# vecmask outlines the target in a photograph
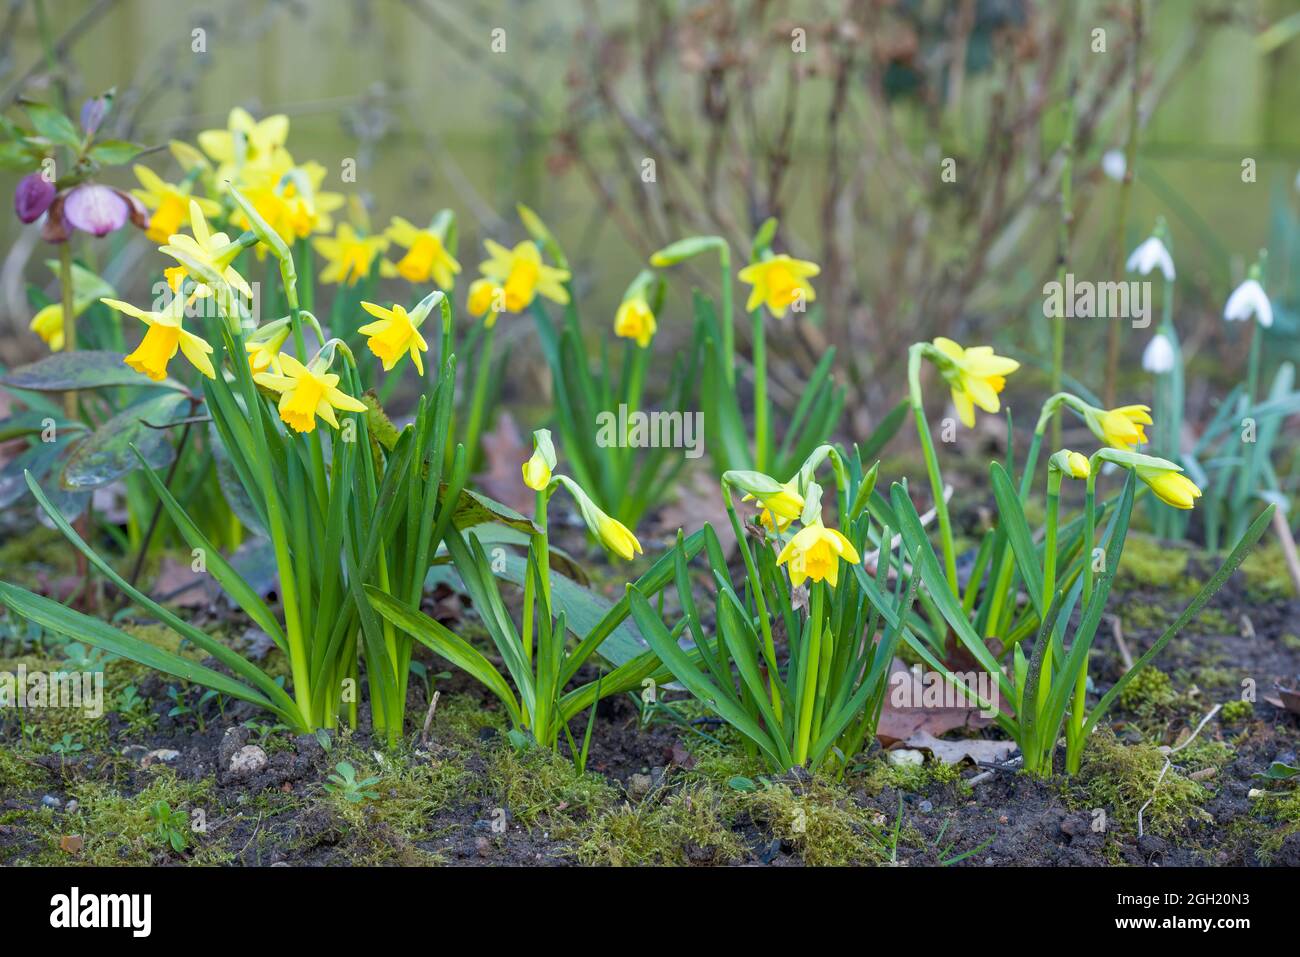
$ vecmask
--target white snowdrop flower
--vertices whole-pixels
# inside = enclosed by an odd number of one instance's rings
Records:
[[[1158,332],[1151,339],[1144,351],[1142,359],[1143,368],[1147,371],[1158,374],[1162,374],[1172,370],[1175,360],[1174,350],[1167,336],[1163,333]]]
[[[1116,181],[1123,181],[1126,171],[1126,158],[1124,152],[1118,149],[1112,149],[1105,152],[1102,157],[1101,166],[1103,171],[1107,176]]]
[[[1171,255],[1162,241],[1155,236],[1151,236],[1138,246],[1132,253],[1126,263],[1126,270],[1146,275],[1158,267],[1166,280],[1172,282],[1175,278],[1175,268]]]
[[[1270,301],[1262,286],[1257,280],[1250,278],[1239,285],[1229,297],[1224,309],[1224,319],[1228,321],[1244,321],[1254,316],[1262,327],[1270,328],[1274,320]]]

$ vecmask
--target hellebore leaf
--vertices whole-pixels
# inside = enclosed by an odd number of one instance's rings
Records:
[[[169,392],[148,398],[124,410],[103,423],[73,449],[62,471],[61,484],[65,490],[78,491],[104,486],[139,467],[140,463],[131,450],[133,443],[140,451],[141,458],[149,468],[160,468],[169,464],[174,457],[174,450],[166,429],[152,428],[146,424],[163,425],[179,417],[178,413],[187,402],[186,397],[178,393]]]
[[[6,376],[0,376],[0,384],[12,388],[40,391],[61,391],[91,389],[116,386],[155,387],[180,390],[184,387],[170,377],[156,383],[124,365],[121,353],[99,350],[81,351],[56,353],[30,364],[11,370]]]

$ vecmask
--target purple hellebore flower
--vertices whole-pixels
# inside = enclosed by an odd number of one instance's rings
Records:
[[[50,206],[56,196],[56,187],[40,173],[31,173],[21,179],[16,187],[14,195],[14,209],[21,222],[30,223],[39,218]]]
[[[101,237],[122,227],[126,223],[130,210],[129,204],[120,192],[100,184],[84,183],[73,188],[68,194],[63,205],[63,214],[70,225],[85,232]]]

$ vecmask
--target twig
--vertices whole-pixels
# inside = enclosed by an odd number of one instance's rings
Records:
[[[435,715],[436,709],[440,696],[441,691],[434,691],[428,708],[426,714],[421,733],[420,741],[422,748],[428,745],[428,737],[433,719]]]
[[[1273,525],[1280,542],[1286,565],[1291,578],[1296,595],[1300,597],[1300,557],[1297,553],[1297,546],[1288,523],[1286,515],[1282,509],[1278,508],[1273,515]]]
[[[1144,836],[1143,815],[1145,811],[1153,802],[1159,787],[1172,764],[1171,756],[1189,745],[1197,736],[1204,727],[1222,708],[1222,704],[1216,704],[1212,710],[1203,718],[1188,738],[1176,746],[1160,748],[1165,756],[1165,763],[1153,787],[1152,794],[1139,810],[1137,818],[1139,839]]]
[[[150,543],[161,517],[163,505],[161,498],[155,505],[147,531],[141,543],[140,549],[128,580],[133,587],[136,585],[147,555]],[[178,469],[192,425],[191,421],[187,421],[178,440],[175,456],[164,481],[164,486],[169,487]]]
[[[1133,658],[1123,636],[1121,621],[1117,615],[1106,615],[1111,623],[1113,636],[1126,671],[1131,670],[1134,664]]]

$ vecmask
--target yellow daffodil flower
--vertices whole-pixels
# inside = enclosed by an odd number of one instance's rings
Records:
[[[173,234],[178,234],[186,224],[189,216],[189,203],[194,201],[207,216],[216,216],[221,210],[220,204],[205,198],[191,197],[189,184],[176,185],[165,182],[153,170],[137,163],[132,169],[143,188],[131,191],[151,212],[146,237],[157,244],[165,244]]]
[[[215,370],[209,357],[213,350],[212,346],[203,339],[183,329],[185,299],[173,296],[164,312],[148,312],[120,300],[105,298],[100,300],[115,310],[143,321],[148,327],[140,346],[124,358],[125,364],[154,381],[161,381],[167,377],[167,365],[179,350],[192,365],[208,378],[215,379]]]
[[[535,449],[532,455],[522,466],[522,475],[524,483],[527,487],[536,491],[543,491],[550,482],[552,471],[545,459],[541,449]]]
[[[313,240],[313,248],[329,263],[320,275],[321,282],[331,283],[347,283],[350,287],[369,274],[376,257],[387,248],[389,241],[385,236],[363,236],[358,234],[349,223],[341,223],[334,237],[323,237]],[[381,274],[387,273],[381,267]]]
[[[52,353],[60,351],[65,347],[65,333],[63,307],[61,303],[55,302],[44,307],[36,313],[29,325],[29,329],[40,337],[46,344]]]
[[[367,406],[338,389],[339,375],[322,370],[316,370],[304,365],[291,355],[284,353],[279,358],[281,373],[264,372],[253,376],[257,383],[282,395],[278,404],[280,417],[292,430],[307,434],[316,428],[316,417],[321,418],[334,428],[339,428],[334,410],[364,412]]]
[[[781,491],[765,496],[744,495],[742,502],[758,498],[763,507],[760,516],[760,523],[771,532],[778,533],[784,532],[792,522],[802,514],[805,504],[805,499],[798,489],[798,476],[781,486]]]
[[[189,274],[182,257],[188,257],[207,267],[224,278],[228,285],[250,299],[253,291],[231,264],[242,248],[238,243],[231,242],[224,232],[212,233],[198,201],[190,198],[190,224],[194,236],[179,234],[170,236],[168,244],[160,247],[160,251],[177,259],[182,264],[163,271],[173,292],[180,293],[182,280]],[[200,283],[193,296],[209,296],[212,291]]]
[[[198,144],[218,166],[218,180],[230,178],[230,171],[242,165],[271,162],[279,151],[283,150],[289,131],[289,118],[283,114],[276,114],[257,121],[244,109],[235,106],[230,112],[226,128],[201,131],[197,137]]]
[[[1109,446],[1126,451],[1133,451],[1137,445],[1146,444],[1148,439],[1142,426],[1153,424],[1148,405],[1130,405],[1109,410],[1091,409],[1085,416],[1085,420],[1098,439]]]
[[[1146,483],[1160,500],[1175,508],[1189,510],[1194,507],[1195,501],[1202,493],[1200,489],[1176,468],[1171,468],[1139,464],[1135,467],[1138,477]]]
[[[357,328],[360,334],[368,337],[367,344],[371,351],[381,359],[385,372],[390,371],[403,356],[409,353],[420,375],[424,374],[421,352],[428,351],[427,343],[417,330],[424,318],[425,314],[410,315],[402,305],[394,304],[391,309],[385,309],[374,303],[363,301],[360,306],[379,320]]]
[[[255,374],[269,370],[278,373],[280,369],[279,362],[279,354],[292,330],[291,317],[284,317],[259,328],[245,341],[245,348],[249,355],[250,370]]]
[[[347,202],[342,194],[320,190],[326,175],[326,169],[315,161],[296,166],[287,151],[279,151],[274,160],[245,170],[240,180],[241,191],[262,218],[286,243],[318,233],[331,231],[334,226],[332,214]],[[238,209],[232,217],[232,222],[244,230],[251,227],[248,217]],[[264,255],[264,249],[259,246],[259,254]]]
[[[1005,377],[1019,368],[1019,361],[997,355],[987,346],[964,348],[949,338],[937,337],[932,344],[946,359],[938,364],[951,389],[953,401],[961,421],[968,428],[973,427],[975,422],[974,407],[977,406],[989,413],[997,413],[1000,408],[999,393],[1005,388]]]
[[[523,241],[510,250],[491,240],[485,240],[485,246],[491,258],[481,264],[480,269],[484,276],[504,289],[504,307],[507,312],[518,313],[527,308],[538,294],[560,304],[569,303],[569,293],[562,284],[570,278],[569,271],[544,264],[537,246],[531,241]]]
[[[385,234],[397,245],[406,248],[407,252],[396,264],[396,273],[409,282],[420,284],[432,282],[441,289],[450,291],[454,285],[454,276],[461,271],[461,266],[445,247],[443,237],[431,229],[419,229],[407,220],[394,216]]]
[[[479,317],[486,316],[485,324],[489,329],[494,325],[500,312],[504,311],[505,291],[501,286],[486,278],[480,278],[471,283],[467,301],[467,309],[472,316]]]
[[[862,560],[851,542],[837,530],[827,528],[819,523],[805,526],[788,541],[778,556],[777,564],[788,563],[792,583],[796,588],[809,578],[815,581],[825,580],[832,586],[837,585],[840,557],[851,564],[856,564]]]
[[[638,296],[633,296],[623,301],[617,311],[614,326],[614,330],[617,336],[635,340],[641,348],[647,347],[655,334],[657,326],[654,314],[646,300]]]
[[[785,254],[780,254],[751,264],[739,271],[738,278],[753,287],[745,308],[750,313],[764,303],[771,313],[778,318],[784,317],[787,309],[797,302],[809,303],[815,300],[815,291],[808,280],[820,273],[820,267],[814,263],[795,259]]]

